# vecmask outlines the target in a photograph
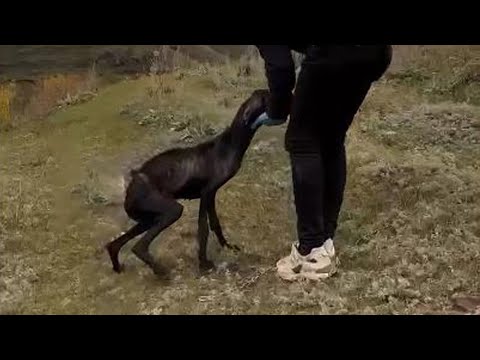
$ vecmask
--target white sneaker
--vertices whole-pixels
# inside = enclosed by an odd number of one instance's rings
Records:
[[[336,257],[334,245],[332,239],[328,239],[321,247],[313,249],[308,255],[302,256],[298,251],[297,244],[293,244],[292,247],[291,254],[277,262],[277,273],[283,280],[292,281],[304,279],[308,279],[316,281],[326,279],[332,276],[336,270]]]

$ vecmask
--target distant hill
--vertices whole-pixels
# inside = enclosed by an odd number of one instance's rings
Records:
[[[249,45],[207,45],[211,48],[220,53],[230,55],[228,56],[236,57],[241,56],[247,49]]]
[[[153,51],[163,45],[0,45],[0,80],[31,78],[42,74],[78,71],[88,69],[97,59],[103,59],[106,66],[112,66],[114,71],[123,72],[133,72],[145,69],[146,61]],[[223,62],[228,56],[239,57],[246,49],[246,45],[180,45],[181,52],[194,60],[213,62]]]

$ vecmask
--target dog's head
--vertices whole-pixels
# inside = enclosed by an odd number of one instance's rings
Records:
[[[240,107],[235,118],[236,123],[250,129],[259,116],[266,111],[268,97],[269,95],[269,90],[255,90],[251,95]]]

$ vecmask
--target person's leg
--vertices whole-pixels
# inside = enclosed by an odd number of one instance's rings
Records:
[[[299,242],[298,251],[303,256],[308,255],[312,249],[322,246],[325,240],[325,228],[323,211],[324,199],[324,165],[321,153],[292,153],[290,157],[291,161],[293,188],[297,218],[297,231]]]
[[[338,224],[338,220],[343,201],[347,175],[347,164],[345,144],[345,139],[354,118],[365,98],[370,88],[370,83],[349,78],[340,81],[336,87],[339,98],[343,97],[341,111],[329,120],[334,121],[326,127],[330,130],[324,134],[326,135],[322,140],[322,152],[324,160],[324,192],[325,190],[323,214],[324,212],[325,235],[327,239],[334,239]]]
[[[333,258],[335,253],[332,242],[325,242],[334,237],[337,226],[339,212],[342,204],[346,178],[345,138],[353,119],[369,90],[373,78],[365,75],[365,70],[351,65],[347,66],[337,59],[328,58],[328,54],[317,62],[307,56],[308,63],[303,65],[297,83],[292,111],[286,137],[286,149],[290,153],[297,220],[297,228],[299,244],[298,248],[292,248],[292,253],[289,258],[282,259],[277,265],[280,275],[293,279],[302,272],[314,279],[320,279],[332,274]],[[292,266],[293,275],[283,269]]]
[[[344,144],[340,144],[329,150],[325,163],[325,188],[324,211],[325,235],[327,239],[334,239],[338,224],[338,219],[343,201],[343,197],[345,189],[347,173],[347,168],[346,153]]]
[[[331,62],[324,61],[319,64],[303,65],[297,84],[290,122],[286,137],[286,146],[291,158],[294,190],[298,222],[297,226],[301,252],[304,254],[317,246],[321,246],[326,239],[333,239],[337,228],[338,219],[343,200],[347,173],[345,143],[345,139],[354,118],[370,89],[374,77],[365,75],[360,69],[337,66],[332,59]]]
[[[325,233],[327,238],[333,239],[337,230],[339,214],[342,206],[347,174],[347,163],[345,145],[345,138],[354,118],[365,99],[373,82],[379,79],[385,72],[389,66],[392,58],[392,47],[387,45],[359,47],[351,55],[347,54],[351,51],[339,48],[337,58],[349,58],[359,60],[351,63],[338,73],[338,79],[332,85],[330,89],[330,100],[339,105],[333,110],[330,119],[324,119],[327,130],[323,131],[322,148],[325,176],[324,181],[325,185],[324,214]]]
[[[324,212],[325,234],[327,239],[334,240],[338,224],[338,219],[342,204],[346,184],[347,170],[346,152],[344,144],[340,144],[334,149],[330,149],[326,157],[325,168],[325,191]]]
[[[322,246],[326,239],[324,221],[324,161],[320,144],[320,138],[314,123],[319,121],[318,114],[323,102],[322,93],[328,92],[328,83],[322,83],[323,91],[318,85],[321,81],[322,73],[316,68],[303,66],[298,78],[289,126],[285,137],[286,147],[290,155],[294,198],[297,220],[297,232],[299,244],[298,251],[304,256],[310,253],[312,249]]]
[[[290,122],[286,136],[286,147],[290,154],[297,219],[297,227],[300,255],[307,255],[311,250],[322,246],[326,240],[333,238],[337,225],[338,215],[342,204],[346,178],[346,159],[344,143],[347,132],[357,111],[370,87],[369,83],[361,80],[350,71],[337,67],[311,64],[302,68],[297,84]]]
[[[292,246],[291,254],[277,262],[277,272],[282,279],[291,281],[307,277],[317,280],[330,276],[332,271],[332,259],[328,252],[319,256],[312,256],[313,249],[321,249],[326,239],[324,223],[324,162],[320,144],[320,137],[314,125],[318,120],[319,109],[322,108],[328,112],[328,106],[322,107],[319,103],[323,103],[324,94],[328,92],[329,82],[322,82],[322,69],[317,67],[302,66],[297,83],[290,120],[285,138],[286,148],[290,155],[292,173],[294,200],[297,217],[297,228],[298,244]]]

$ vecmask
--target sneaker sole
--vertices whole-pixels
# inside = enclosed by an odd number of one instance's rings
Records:
[[[300,281],[303,280],[320,281],[325,280],[331,277],[336,273],[335,269],[328,273],[301,272],[297,273],[290,271],[279,271],[277,268],[277,275],[283,280],[290,282]]]

